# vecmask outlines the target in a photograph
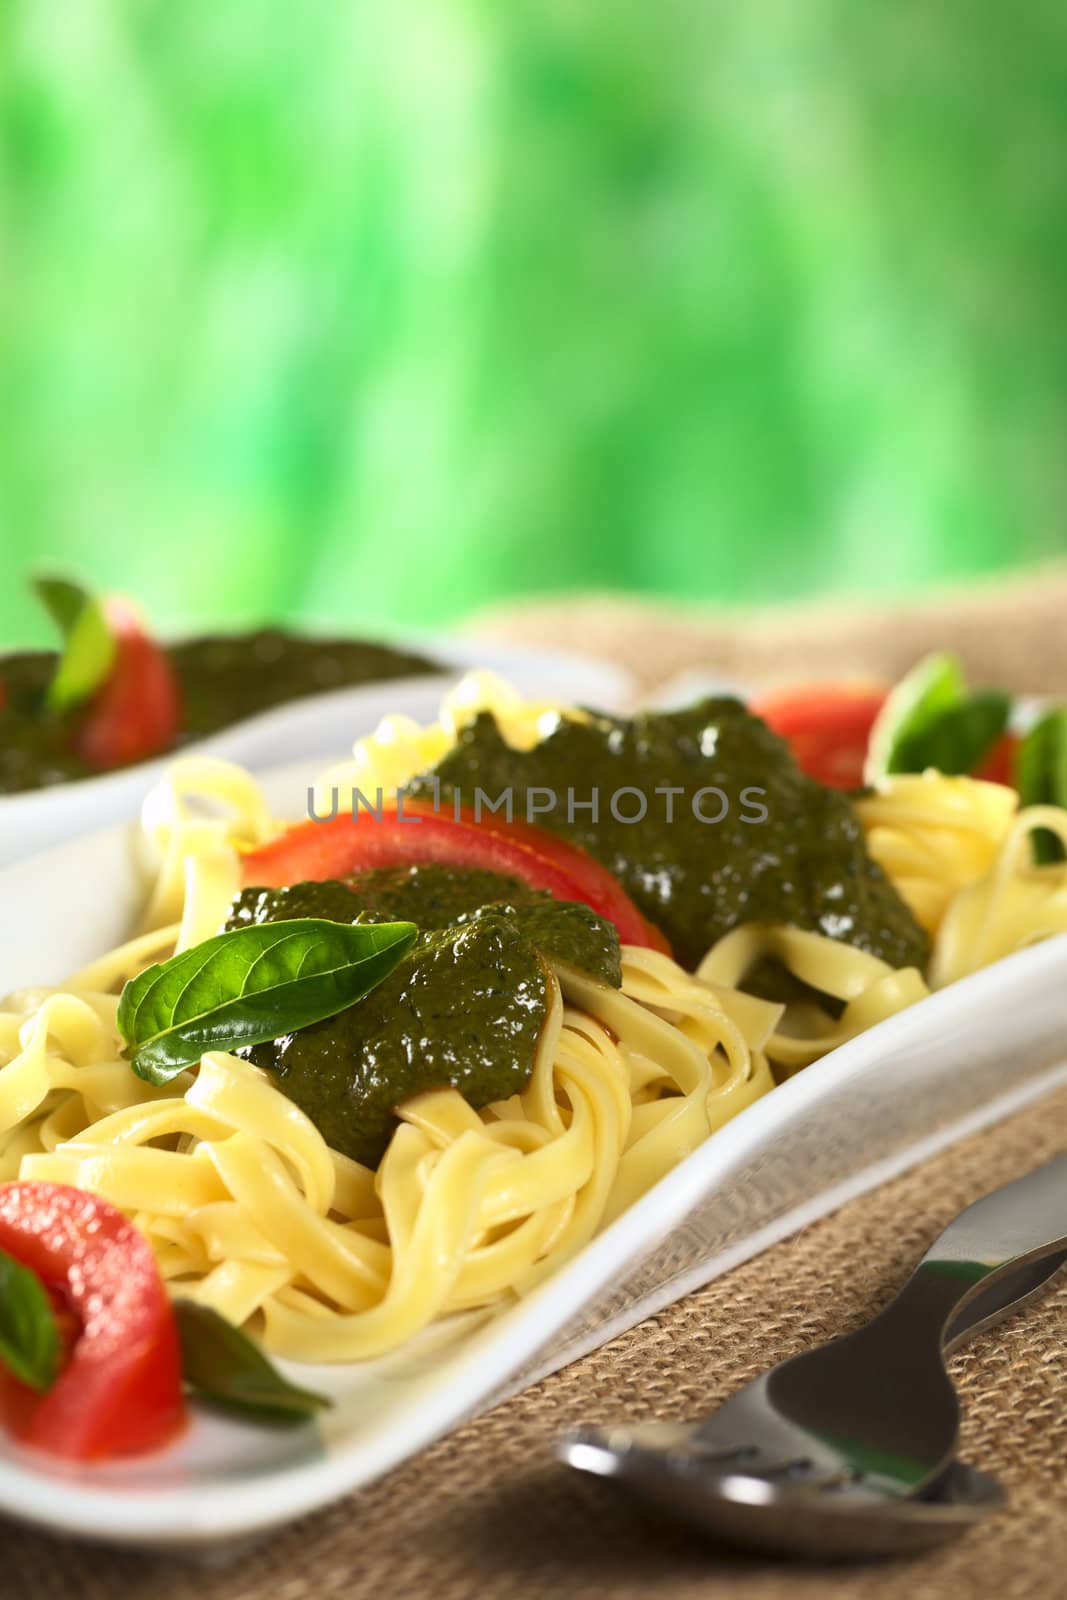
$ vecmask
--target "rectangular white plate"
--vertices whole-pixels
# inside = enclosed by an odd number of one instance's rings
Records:
[[[1067,935],[1000,963],[924,1001],[836,1051],[742,1113],[524,1302],[485,1322],[456,1318],[392,1357],[358,1367],[289,1369],[338,1398],[321,1423],[295,1432],[262,1432],[199,1414],[181,1443],[152,1457],[85,1469],[59,1467],[0,1438],[0,1510],[42,1526],[126,1544],[191,1547],[249,1535],[316,1508],[372,1480],[462,1420],[603,1342],[654,1311],[968,1131],[994,1121],[1067,1077]],[[139,898],[129,835],[120,827],[0,871],[0,994],[22,985],[54,981],[126,935]],[[267,786],[281,809],[298,807],[307,773],[292,768]]]
[[[444,666],[444,675],[408,677],[305,697],[244,720],[182,750],[181,754],[206,754],[235,761],[253,771],[274,767],[280,760],[319,759],[340,757],[388,715],[401,712],[421,722],[433,721],[449,684],[474,667],[497,671],[527,698],[593,705],[608,710],[623,710],[632,686],[626,672],[610,663],[562,653],[486,645],[446,637],[394,640],[399,647],[419,650]],[[136,816],[146,791],[172,760],[171,756],[80,781],[0,797],[0,867],[47,847]]]

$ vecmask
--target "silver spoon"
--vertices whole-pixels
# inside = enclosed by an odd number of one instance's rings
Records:
[[[892,1304],[861,1330],[786,1362],[747,1386],[707,1421],[572,1431],[560,1444],[561,1457],[576,1468],[617,1479],[716,1531],[763,1547],[833,1554],[885,1554],[924,1547],[961,1530],[1000,1502],[999,1487],[990,1479],[953,1461],[959,1418],[958,1400],[944,1370],[944,1353],[1036,1294],[1067,1259],[1067,1156],[969,1206],[938,1238]]]
[[[719,1475],[691,1451],[669,1451],[671,1431],[687,1435],[686,1425],[652,1424],[662,1435],[644,1448],[627,1429],[577,1429],[560,1443],[561,1458],[580,1470],[615,1479],[678,1516],[732,1542],[770,1550],[832,1559],[918,1554],[966,1530],[1005,1503],[997,1480],[959,1461],[953,1461],[916,1497],[854,1497],[841,1489],[820,1491],[813,1513],[810,1494],[790,1494],[788,1484],[748,1476],[739,1469]],[[998,1280],[988,1293],[973,1299],[951,1330],[946,1350],[1018,1308],[1047,1286],[1067,1260],[1065,1250]]]

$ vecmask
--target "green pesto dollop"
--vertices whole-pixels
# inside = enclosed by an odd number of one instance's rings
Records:
[[[620,947],[616,928],[583,903],[560,901],[514,877],[481,869],[458,869],[434,863],[373,869],[338,880],[304,882],[281,888],[246,888],[235,898],[227,925],[233,927],[281,918],[320,917],[340,921],[413,921],[423,932],[463,924],[491,913],[506,915],[553,964],[575,967],[612,987],[621,984]]]
[[[684,710],[625,719],[596,714],[585,721],[564,718],[540,744],[523,752],[509,746],[489,713],[466,728],[432,775],[411,787],[429,794],[435,780],[445,801],[458,789],[468,799],[478,787],[493,799],[510,787],[516,815],[524,815],[527,792],[536,789],[554,796],[554,806],[533,820],[583,847],[614,873],[646,916],[664,930],[679,961],[693,969],[716,939],[738,924],[755,921],[792,924],[853,945],[897,966],[924,964],[927,940],[908,908],[867,851],[861,825],[846,794],[824,787],[799,771],[784,741],[734,699],[708,698]],[[619,821],[610,811],[611,796],[623,788],[639,789],[647,801],[647,815],[639,822]],[[701,821],[692,804],[699,789],[722,789],[730,805],[722,821]],[[699,802],[705,816],[717,816],[722,802],[712,795]],[[595,789],[599,795],[598,816],[581,807]],[[626,816],[639,809],[632,794],[619,804]],[[666,788],[674,788],[668,820]],[[766,820],[755,820],[759,805],[766,809]]]
[[[248,717],[293,700],[335,689],[386,681],[404,676],[439,672],[441,668],[423,656],[376,642],[348,638],[304,636],[275,627],[234,634],[201,636],[167,646],[167,654],[177,674],[182,700],[182,738],[186,741],[201,738]]]
[[[238,721],[294,699],[328,690],[438,671],[437,665],[418,655],[368,641],[306,637],[271,628],[236,634],[198,637],[165,647],[176,673],[182,701],[182,721],[177,746],[210,735]],[[73,753],[72,745],[80,717],[77,709],[59,718],[45,711],[44,696],[59,659],[55,651],[13,653],[0,658],[0,794],[9,794],[94,776],[95,770]]]
[[[76,724],[72,715],[57,716],[44,712],[44,697],[59,659],[55,652],[26,652],[0,657],[0,796],[76,780],[91,775],[92,769],[71,750]]]
[[[582,903],[558,901],[543,891],[527,891],[521,898],[482,907],[458,918],[459,923],[472,922],[492,915],[507,915],[531,943],[540,950],[554,967],[572,967],[611,987],[620,987],[622,982],[621,949],[617,929]]]
[[[415,945],[384,982],[360,1002],[326,1021],[239,1052],[277,1076],[281,1089],[310,1116],[331,1146],[371,1166],[380,1159],[395,1124],[395,1107],[426,1089],[454,1086],[476,1109],[521,1090],[528,1082],[548,1008],[550,965],[576,966],[609,984],[621,982],[617,931],[584,905],[560,902],[505,875],[426,865],[373,870],[341,881],[305,882],[283,888],[246,888],[234,901],[226,927],[311,916],[340,921],[414,920],[421,928]]]
[[[422,933],[415,946],[386,979],[361,1002],[320,1023],[238,1053],[276,1075],[283,1091],[309,1115],[330,1146],[368,1165],[377,1165],[395,1126],[395,1107],[421,1091],[453,1085],[475,1108],[509,1096],[527,1085],[547,1013],[549,972],[544,958],[507,916],[488,916],[468,924]]]

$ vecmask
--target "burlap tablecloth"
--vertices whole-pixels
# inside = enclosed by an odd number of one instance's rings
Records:
[[[713,1406],[771,1362],[861,1323],[893,1293],[925,1246],[964,1203],[1067,1149],[1067,1090],[1062,1090],[808,1229],[434,1446],[383,1481],[224,1563],[197,1566],[177,1559],[103,1550],[5,1526],[0,1595],[11,1600],[407,1600],[543,1600],[684,1600],[730,1595],[752,1600],[952,1600],[1054,1597],[1067,1593],[1066,1286],[960,1351],[951,1364],[964,1402],[963,1448],[967,1458],[1003,1479],[1011,1507],[960,1541],[920,1560],[871,1568],[821,1569],[738,1557],[631,1509],[604,1489],[552,1465],[550,1441],[569,1422],[631,1416],[685,1417]],[[808,617],[776,617],[774,651],[767,653],[762,622],[679,619],[614,601],[585,601],[581,608],[528,608],[522,617],[492,619],[498,634],[576,645],[594,638],[600,650],[638,669],[646,686],[694,664],[766,680],[833,670],[897,671],[921,650],[944,642],[964,648],[975,675],[1029,689],[1067,689],[1067,642],[1055,613],[1067,597],[1067,578],[1059,576],[1009,594],[931,606],[924,623],[911,613],[904,659],[893,617],[838,620],[813,631]]]
[[[866,600],[811,604],[791,609],[732,611],[651,604],[619,596],[600,595],[537,601],[483,613],[472,625],[472,632],[491,639],[602,655],[625,665],[641,689],[651,690],[678,671],[702,667],[735,681],[759,687],[846,672],[896,679],[929,649],[948,648],[958,652],[972,681],[1027,692],[1067,693],[1067,563],[1055,563],[1015,578],[992,577],[975,584],[889,605]]]

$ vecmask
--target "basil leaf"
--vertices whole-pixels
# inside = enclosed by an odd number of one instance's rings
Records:
[[[936,653],[923,658],[895,686],[887,697],[872,729],[864,775],[866,783],[873,784],[889,773],[916,769],[899,765],[900,746],[920,736],[946,712],[959,705],[966,697],[966,685],[961,666],[956,657],[947,653]]]
[[[1006,728],[1011,712],[1011,698],[995,690],[969,694],[958,658],[944,652],[925,657],[892,689],[872,729],[863,777],[868,785],[891,773],[921,773],[931,766],[948,775],[973,774]]]
[[[1016,756],[1016,778],[1022,807],[1039,804],[1067,806],[1067,708],[1060,707],[1050,711],[1035,723],[1021,743]],[[1035,861],[1040,864],[1063,860],[1064,855],[1063,845],[1057,835],[1046,829],[1034,830],[1031,837]]]
[[[888,771],[898,773],[921,773],[931,766],[946,775],[964,775],[973,773],[1005,730],[1011,711],[1011,697],[998,691],[984,691],[970,696],[897,741]]]
[[[270,1425],[295,1425],[310,1419],[316,1412],[333,1404],[330,1398],[291,1384],[273,1365],[253,1341],[214,1310],[191,1300],[177,1299],[173,1305],[180,1342],[183,1377],[196,1398],[246,1419]]]
[[[34,1272],[0,1250],[0,1362],[18,1379],[37,1391],[47,1391],[55,1381],[60,1361],[60,1340],[55,1314],[42,1282]]]
[[[40,577],[34,580],[34,587],[61,632],[63,647],[56,671],[46,692],[46,707],[57,713],[68,710],[85,700],[100,686],[110,671],[115,655],[115,639],[99,601],[80,586],[65,579]]]
[[[208,1050],[229,1050],[264,1042],[328,1018],[364,997],[387,976],[413,944],[417,931],[414,923],[342,924],[315,917],[248,926],[219,934],[162,963],[155,964],[124,986],[118,1008],[117,1023],[127,1046],[123,1053],[138,1076],[156,1085],[165,1084]]]

